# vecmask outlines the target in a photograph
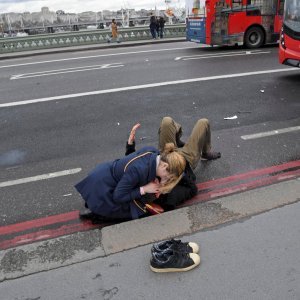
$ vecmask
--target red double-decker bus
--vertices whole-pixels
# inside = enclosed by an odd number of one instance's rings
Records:
[[[286,0],[284,10],[284,18],[283,23],[280,40],[279,59],[280,63],[296,67],[300,67],[300,0]]]
[[[186,20],[187,26],[186,34],[187,40],[208,45],[244,45],[248,48],[257,48],[267,43],[274,43],[279,41],[280,29],[281,31],[284,6],[284,0],[186,0],[186,6],[187,16]]]

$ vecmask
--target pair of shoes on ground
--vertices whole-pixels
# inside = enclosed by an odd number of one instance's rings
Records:
[[[199,252],[199,247],[196,243],[190,242],[181,242],[181,240],[173,240],[169,240],[154,244],[151,249],[152,257],[150,261],[150,269],[154,272],[160,273],[171,272],[179,272],[188,271],[194,268],[200,264],[200,257],[197,253]]]

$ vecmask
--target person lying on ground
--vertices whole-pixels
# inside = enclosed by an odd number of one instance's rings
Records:
[[[176,151],[173,143],[167,143],[160,153],[158,149],[149,146],[145,147],[122,158],[113,161],[101,163],[85,178],[74,186],[82,197],[85,202],[86,211],[80,214],[80,218],[85,219],[94,219],[106,221],[114,220],[119,221],[134,219],[144,216],[148,213],[144,208],[145,195],[150,194],[164,194],[170,192],[182,177],[185,168],[186,162],[182,154]]]
[[[159,148],[162,149],[169,142],[170,142],[176,145],[176,151],[184,156],[186,160],[186,165],[183,176],[176,186],[168,193],[160,195],[157,199],[153,199],[154,203],[161,205],[165,211],[174,209],[179,205],[192,198],[198,193],[198,189],[196,185],[196,177],[193,171],[196,167],[200,159],[207,160],[213,160],[221,157],[221,152],[211,152],[211,134],[209,122],[207,119],[199,119],[196,123],[189,138],[188,138],[187,143],[182,142],[180,139],[183,133],[181,125],[177,123],[170,117],[163,117],[158,133],[159,137]],[[125,156],[135,151],[135,139],[136,131],[140,126],[139,122],[138,124],[134,125],[131,131],[127,142]]]

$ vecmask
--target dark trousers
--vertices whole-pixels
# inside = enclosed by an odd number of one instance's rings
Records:
[[[161,39],[162,37],[163,39],[164,29],[164,28],[160,28],[159,34]]]
[[[150,28],[150,31],[153,39],[157,38],[156,37],[156,29],[154,28]]]

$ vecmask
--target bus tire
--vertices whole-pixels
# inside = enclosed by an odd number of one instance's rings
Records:
[[[244,45],[248,48],[252,49],[261,47],[264,43],[264,40],[265,38],[263,29],[257,26],[255,26],[250,28],[249,28],[246,33],[244,39]]]

